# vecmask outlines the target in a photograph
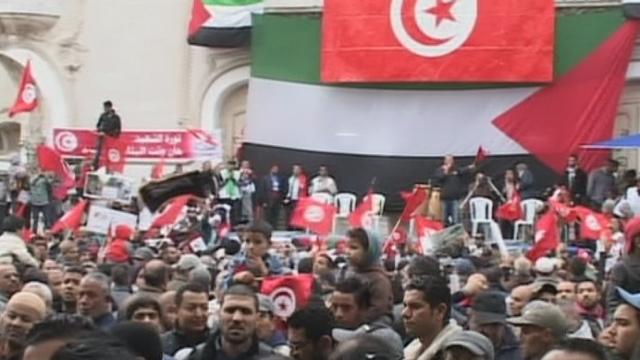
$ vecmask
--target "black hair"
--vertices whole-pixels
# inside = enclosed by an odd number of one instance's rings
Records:
[[[408,266],[407,273],[410,278],[414,277],[429,276],[441,276],[440,263],[436,258],[429,256],[416,256],[409,262]]]
[[[578,277],[572,280],[573,283],[575,283],[576,293],[580,284],[586,282],[593,283],[597,291],[600,291],[601,289],[600,285],[599,285],[598,281],[595,280],[586,276],[581,276],[583,277]]]
[[[144,266],[143,278],[146,285],[154,287],[161,287],[165,285],[167,279],[169,268],[165,265],[163,263],[161,267],[159,264],[161,263],[158,262],[158,266],[150,262]],[[155,266],[149,266],[150,263]]]
[[[113,105],[112,101],[108,100],[106,101],[104,101],[103,104],[104,107],[109,107],[109,108],[113,107]]]
[[[395,360],[395,354],[392,353],[392,347],[386,345],[386,343],[379,338],[368,334],[362,334],[340,344],[332,354],[330,360],[370,359],[375,360]]]
[[[314,262],[313,258],[309,257],[305,257],[305,258],[300,259],[297,266],[298,268],[298,273],[301,274],[311,274],[313,271],[313,262]]]
[[[361,228],[355,228],[349,230],[346,235],[348,237],[357,241],[362,245],[365,251],[368,251],[369,247],[369,237],[365,229]]]
[[[202,293],[206,294],[208,297],[208,291],[206,288],[199,284],[195,283],[187,283],[179,288],[176,293],[175,298],[175,302],[177,307],[180,307],[184,297],[184,292]]]
[[[36,282],[41,283],[47,285],[49,285],[48,277],[46,273],[38,269],[34,268],[27,268],[24,272],[22,276],[22,280],[23,284],[25,284],[29,282]]]
[[[558,350],[567,352],[580,354],[589,356],[595,360],[604,360],[608,359],[607,355],[604,349],[601,345],[594,341],[588,339],[576,338],[571,338],[562,341],[554,347],[554,350]]]
[[[29,332],[26,339],[26,345],[29,346],[56,339],[70,339],[75,338],[82,334],[95,330],[95,326],[92,321],[85,317],[77,315],[65,314],[56,314],[36,324]]]
[[[331,338],[332,331],[335,327],[335,320],[333,314],[326,307],[320,306],[311,306],[296,311],[288,318],[288,327],[296,329],[304,329],[306,338],[314,343],[316,343],[324,336]]]
[[[273,230],[272,226],[266,222],[262,221],[255,221],[247,226],[245,232],[250,233],[256,233],[261,234],[265,237],[268,242],[271,242],[271,238]]]
[[[52,355],[51,360],[137,360],[136,356],[132,354],[124,344],[116,338],[100,331],[96,331],[84,336],[73,340],[64,345]]]
[[[354,276],[350,276],[338,282],[335,287],[334,291],[339,292],[345,294],[350,294],[354,296],[356,303],[360,309],[367,309],[371,307],[371,291],[368,283],[364,282],[359,278]]]
[[[243,296],[249,297],[253,298],[255,306],[255,310],[257,311],[259,307],[258,298],[256,292],[250,286],[242,284],[234,284],[227,289],[223,294],[220,302],[221,306],[224,304],[225,299],[228,295]]]
[[[10,215],[6,217],[5,217],[3,221],[2,222],[2,227],[1,225],[2,232],[6,232],[15,233],[25,228],[26,224],[24,219],[21,218],[14,215]]]
[[[114,284],[120,286],[126,286],[130,285],[129,275],[130,273],[130,267],[125,264],[116,264],[111,270],[111,277]]]
[[[150,325],[142,323],[128,321],[114,325],[110,330],[111,334],[120,339],[132,353],[146,360],[162,360],[163,356],[162,345],[160,337]]]
[[[63,273],[73,273],[78,274],[83,276],[87,273],[86,269],[80,266],[67,266],[69,267],[65,267]]]
[[[421,292],[424,300],[433,308],[434,308],[441,304],[446,305],[447,309],[443,318],[443,325],[447,324],[451,315],[451,304],[452,302],[451,293],[446,281],[443,277],[437,276],[422,276],[424,277],[415,278],[410,281],[406,288],[406,291],[414,290]]]
[[[143,308],[153,308],[157,312],[160,317],[162,317],[162,309],[160,303],[154,298],[149,296],[143,295],[135,295],[128,300],[126,305],[125,312],[125,318],[128,320],[132,320],[133,315],[138,309]]]

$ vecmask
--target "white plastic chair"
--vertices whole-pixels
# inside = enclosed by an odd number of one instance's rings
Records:
[[[386,198],[384,195],[375,193],[372,196],[373,207],[372,211],[373,215],[378,216],[382,216],[384,212],[385,202],[386,204]]]
[[[333,196],[329,194],[325,193],[315,193],[311,195],[311,198],[317,201],[321,202],[325,204],[333,204]]]
[[[521,202],[521,206],[523,214],[523,219],[515,221],[514,226],[513,240],[520,240],[519,233],[525,233],[519,230],[524,229],[530,226],[533,230],[536,215],[539,210],[543,208],[544,204],[542,201],[535,199],[528,199]],[[521,240],[525,240],[525,236],[523,235]]]
[[[340,193],[335,196],[334,203],[335,208],[336,206],[337,212],[336,217],[347,218],[355,209],[357,201],[356,195],[349,193]]]
[[[470,199],[469,203],[470,207],[470,214],[472,226],[472,231],[471,235],[476,236],[478,231],[479,225],[484,224],[491,226],[493,219],[493,203],[490,199],[482,197],[475,197]]]

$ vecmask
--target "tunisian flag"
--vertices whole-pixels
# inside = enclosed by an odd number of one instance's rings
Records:
[[[123,173],[126,160],[126,155],[127,143],[118,138],[116,138],[109,136],[105,136],[104,139],[102,152],[99,167],[106,167],[107,171],[112,172]]]
[[[75,186],[75,177],[72,171],[70,170],[60,154],[54,149],[45,145],[38,145],[36,152],[39,166],[41,170],[53,172],[61,181],[61,186],[57,187],[53,194],[57,199],[61,200],[65,198],[67,191]]]
[[[496,215],[498,219],[509,221],[515,221],[521,219],[523,215],[521,205],[521,197],[518,193],[509,200],[498,208]]]
[[[606,216],[604,214],[595,212],[588,208],[581,206],[579,206],[574,208],[580,221],[580,236],[582,239],[593,240],[599,240],[604,232],[608,230],[611,224],[611,220]]]
[[[536,261],[537,259],[546,255],[547,253],[556,249],[560,242],[557,226],[557,216],[554,210],[548,210],[539,220],[536,224],[535,242],[533,246],[525,256],[532,261]]]
[[[9,111],[9,117],[12,117],[21,112],[30,112],[36,108],[38,104],[37,95],[37,86],[31,70],[31,63],[29,59],[24,68],[17,98],[15,102]]]
[[[86,199],[82,199],[69,211],[56,222],[51,229],[51,233],[57,233],[64,230],[75,230],[79,228],[82,222],[83,215],[88,204],[88,202]]]
[[[268,277],[262,282],[261,293],[270,297],[274,306],[274,314],[282,319],[286,319],[292,315],[295,310],[306,306],[312,294],[314,279],[313,275],[305,274],[294,276],[280,276]]]
[[[360,0],[356,1],[334,0],[325,0],[323,18],[322,76],[323,82],[416,82],[420,81],[441,82],[550,82],[553,77],[553,62],[555,9],[553,0],[528,0],[524,1],[504,0]]]
[[[300,199],[292,216],[291,225],[302,228],[307,228],[317,234],[323,236],[330,234],[332,230],[334,218],[336,213],[336,209],[334,206],[317,201],[309,197]]]
[[[371,215],[373,211],[373,197],[370,192],[363,200],[363,201],[350,215],[348,220],[351,227],[356,228],[363,228],[367,229],[371,228]]]
[[[403,221],[409,221],[414,215],[416,211],[424,202],[428,197],[428,192],[425,188],[421,187],[417,187],[412,193],[406,192],[401,192],[401,196],[405,202],[405,206],[400,218]]]
[[[163,212],[162,212],[154,218],[150,227],[151,228],[157,228],[175,224],[176,221],[181,214],[183,209],[188,203],[188,201],[194,196],[188,195],[182,195],[173,199],[167,206]]]

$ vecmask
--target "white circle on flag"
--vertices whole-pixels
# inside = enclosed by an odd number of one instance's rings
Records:
[[[472,34],[476,24],[478,15],[478,0],[391,0],[391,6],[390,17],[392,30],[399,42],[408,50],[417,55],[424,57],[440,57],[450,54],[462,46]],[[413,16],[419,30],[425,38],[433,43],[426,43],[411,35],[403,18],[405,6],[413,7]],[[448,5],[452,19],[439,19],[431,10],[443,4]]]
[[[546,235],[546,230],[541,230],[543,229],[536,231],[535,236],[535,241],[536,243],[543,239]]]
[[[590,214],[591,215],[586,216],[585,221],[586,225],[590,230],[594,231],[598,231],[602,230],[602,228],[600,224],[597,220],[596,217]]]
[[[37,91],[36,87],[32,84],[26,84],[21,94],[21,98],[24,103],[29,104],[33,104],[37,97]]]
[[[317,223],[322,222],[325,216],[325,214],[324,210],[321,206],[313,205],[305,209],[303,216],[306,221],[312,223]]]
[[[121,155],[119,150],[115,149],[109,149],[107,154],[109,162],[119,162],[121,158]]]
[[[270,297],[274,306],[274,315],[286,319],[292,315],[296,308],[296,299],[295,294],[292,289],[285,287],[279,287],[274,290],[270,295]]]
[[[78,140],[75,134],[69,131],[62,131],[57,133],[55,137],[54,142],[56,148],[63,152],[71,152],[75,151],[78,147]]]

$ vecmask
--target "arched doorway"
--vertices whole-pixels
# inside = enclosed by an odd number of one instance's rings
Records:
[[[242,85],[228,94],[224,100],[220,115],[221,131],[221,135],[223,143],[223,149],[225,156],[225,160],[235,159],[238,150],[242,144],[244,136],[244,131],[246,124],[248,85]]]
[[[233,68],[223,72],[215,78],[207,90],[202,102],[201,115],[201,127],[206,131],[214,133],[219,132],[223,144],[224,158],[227,160],[234,159],[238,149],[242,143],[246,121],[248,86],[250,74],[250,70],[248,65]]]

